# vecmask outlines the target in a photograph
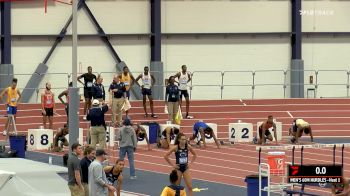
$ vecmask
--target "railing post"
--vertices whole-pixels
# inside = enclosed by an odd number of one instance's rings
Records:
[[[315,81],[316,79],[315,88],[315,96],[317,99],[317,93],[318,95],[317,91],[318,93],[318,70],[315,70]]]
[[[287,86],[286,85],[287,71],[285,70],[283,70],[284,78],[284,83],[283,81],[284,85],[283,84],[284,92],[284,100],[286,97],[286,90]]]
[[[191,73],[191,80],[190,93],[190,100],[192,98],[192,94],[193,84],[193,77],[194,73],[195,72]]]
[[[221,81],[221,101],[223,99],[223,95],[224,83],[224,76],[225,72],[221,72],[221,78],[222,76]]]
[[[253,71],[252,74],[252,81],[253,79],[252,86],[252,99],[254,99],[255,91],[255,71]]]
[[[348,70],[347,72],[347,98],[349,98],[349,81],[350,73]]]

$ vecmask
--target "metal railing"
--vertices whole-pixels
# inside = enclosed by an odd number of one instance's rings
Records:
[[[240,71],[194,71],[191,73],[192,77],[189,87],[189,91],[191,99],[233,99],[246,98],[250,99],[261,98],[288,98],[291,86],[300,84],[291,83],[289,78],[292,72],[298,70],[244,70]],[[315,97],[349,97],[350,77],[350,70],[304,70],[304,80],[305,93],[310,90],[314,92]],[[46,81],[50,81],[54,90],[56,95],[61,91],[67,88],[68,84],[71,79],[71,73],[44,73],[43,85]],[[19,89],[25,88],[25,83],[20,81],[26,81],[34,74],[25,74],[22,73],[13,75],[19,79]],[[112,81],[113,75],[117,72],[99,72],[104,78],[105,88],[109,88],[108,84]],[[34,88],[36,95],[34,99],[37,103],[39,100],[39,94],[44,88],[42,87]],[[168,79],[169,75],[175,75],[178,71],[167,71],[163,73],[164,79]],[[312,84],[308,82],[308,77],[312,75],[315,79]],[[135,78],[143,71],[137,71],[132,73]],[[161,73],[151,71],[152,74],[157,75]],[[0,77],[9,76],[6,74],[0,74]],[[162,80],[163,88],[165,87]]]

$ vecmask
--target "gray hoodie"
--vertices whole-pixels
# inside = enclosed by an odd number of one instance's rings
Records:
[[[119,138],[118,139],[120,142],[120,147],[130,147],[128,146],[135,148],[137,147],[137,139],[135,131],[132,126],[122,126],[124,127],[120,128],[119,134]]]

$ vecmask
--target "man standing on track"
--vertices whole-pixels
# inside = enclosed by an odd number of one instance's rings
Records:
[[[310,124],[302,119],[296,119],[295,121],[294,119],[292,126],[289,130],[289,135],[293,135],[292,136],[291,142],[294,143],[298,143],[299,138],[301,137],[303,133],[308,134],[310,134],[311,142],[313,142],[313,137],[312,130]]]
[[[62,102],[61,103],[65,105],[65,109],[67,117],[67,121],[68,123],[69,109],[69,89],[67,89],[65,90],[58,95],[58,99]],[[66,102],[64,102],[62,98],[64,95],[66,98]],[[72,82],[70,82],[69,85],[69,87],[72,87]]]
[[[120,127],[122,122],[122,110],[123,104],[125,104],[126,95],[125,91],[126,92],[125,84],[124,83],[120,81],[121,77],[117,75],[115,75],[111,84],[108,91],[110,92],[110,100],[112,111],[112,122],[113,126]],[[117,118],[116,116],[117,114]]]
[[[120,74],[121,79],[119,80],[124,83],[126,90],[127,99],[129,100],[130,98],[130,89],[132,86],[135,80],[135,79],[129,72],[129,70],[127,66],[124,66],[123,69],[123,73]],[[128,117],[128,109],[126,112],[126,116]]]
[[[259,144],[265,144],[267,139],[271,141],[273,141],[273,138],[269,130],[272,126],[273,128],[274,136],[276,143],[277,144],[278,144],[277,137],[276,129],[276,125],[273,121],[273,117],[274,116],[270,115],[268,116],[268,120],[262,123],[259,127],[258,133],[259,135]]]
[[[88,72],[83,74],[76,79],[84,86],[84,96],[85,100],[84,109],[84,114],[83,119],[86,120],[87,111],[91,108],[91,102],[93,91],[92,93],[92,88],[94,80],[96,81],[96,74],[95,76],[92,72],[92,68],[90,65],[88,68]],[[84,78],[84,83],[79,79]]]
[[[5,94],[7,95],[7,101],[6,106],[7,114],[8,116],[5,124],[5,128],[2,135],[7,136],[7,133],[10,129],[9,128],[10,120],[16,120],[17,108],[21,98],[21,94],[19,90],[17,88],[17,83],[18,81],[15,77],[14,79],[13,77],[11,86],[2,91],[0,95],[0,102]],[[14,130],[15,128],[15,122],[12,122],[13,128]],[[5,140],[7,140],[7,137],[6,138]]]
[[[145,117],[148,117],[148,115],[146,107],[146,98],[148,97],[150,104],[151,113],[151,117],[156,118],[158,117],[154,114],[153,103],[152,90],[151,90],[154,85],[155,81],[155,79],[153,75],[149,73],[149,67],[145,66],[147,67],[144,67],[144,73],[140,74],[135,80],[137,85],[138,84],[139,86],[138,81],[140,79],[142,79],[142,86],[141,86],[143,98],[143,106],[145,114]]]
[[[49,129],[53,129],[53,117],[55,105],[54,93],[51,90],[51,85],[48,81],[46,84],[46,88],[42,94],[41,95],[42,112],[43,118],[43,124],[45,129],[47,128],[46,125],[47,119],[49,122]]]
[[[178,78],[179,83],[180,95],[180,105],[182,105],[182,98],[184,95],[186,102],[186,117],[187,119],[191,119],[194,117],[190,116],[189,115],[189,109],[190,105],[188,89],[188,83],[192,80],[191,75],[188,71],[187,73],[187,67],[186,65],[182,65],[182,71],[177,73],[175,76],[177,78]]]

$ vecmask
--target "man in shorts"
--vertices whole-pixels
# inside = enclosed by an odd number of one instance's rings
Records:
[[[199,146],[202,141],[205,149],[206,147],[206,143],[205,138],[208,137],[208,136],[213,138],[219,150],[220,146],[219,141],[218,141],[216,136],[212,128],[202,121],[199,121],[195,123],[193,127],[193,134],[190,138],[190,141],[195,139],[199,140],[197,143]]]
[[[91,108],[91,102],[93,94],[93,90],[92,89],[94,81],[95,80],[96,82],[96,74],[95,76],[92,72],[92,68],[90,65],[88,68],[88,72],[81,75],[76,79],[84,86],[84,96],[85,100],[84,109],[84,114],[83,119],[86,120],[87,111]],[[84,83],[79,79],[84,78]]]
[[[3,132],[3,136],[7,136],[7,133],[9,130],[10,121],[16,120],[17,108],[19,101],[20,103],[21,95],[21,94],[18,88],[17,90],[17,83],[18,81],[15,77],[14,79],[13,77],[11,86],[2,91],[0,95],[0,102],[5,94],[6,94],[7,98],[6,105],[7,116],[8,115],[5,125],[5,128]],[[13,128],[14,130],[15,128],[15,122],[12,122]],[[5,139],[7,140],[8,138],[6,137]]]
[[[53,141],[53,147],[52,151],[57,152],[59,152],[63,150],[63,146],[67,146],[69,145],[68,141],[65,136],[70,133],[67,125],[66,123],[63,128],[59,129],[56,134]],[[61,142],[59,145],[59,141]]]
[[[43,124],[45,129],[47,128],[46,125],[47,119],[49,122],[49,129],[53,129],[53,118],[55,103],[54,94],[51,90],[51,85],[48,81],[46,84],[46,88],[42,94],[41,95],[42,112],[43,118]]]
[[[259,138],[259,144],[266,144],[266,139],[273,141],[273,138],[271,132],[268,130],[272,127],[273,127],[272,131],[274,132],[274,136],[276,143],[277,144],[278,144],[277,140],[276,125],[273,120],[273,116],[271,115],[269,115],[268,118],[268,120],[264,122],[260,125],[258,129]]]
[[[313,137],[312,130],[310,124],[302,119],[297,119],[293,121],[292,126],[289,130],[289,135],[293,136],[292,137],[291,142],[294,143],[298,143],[299,138],[304,134],[302,133],[308,134],[306,135],[310,134],[311,142],[313,142]]]
[[[158,117],[154,114],[153,102],[152,91],[152,87],[154,86],[155,80],[154,76],[150,73],[149,72],[149,67],[145,66],[147,67],[144,67],[144,73],[140,74],[135,80],[137,85],[139,85],[138,82],[139,79],[142,79],[142,83],[141,87],[143,98],[143,106],[145,114],[145,117],[148,117],[148,115],[146,107],[146,99],[148,98],[150,103],[151,115],[151,117],[156,118]]]
[[[189,111],[190,103],[188,89],[188,84],[191,80],[191,75],[188,71],[187,73],[187,67],[186,65],[182,65],[182,71],[177,73],[175,76],[178,80],[180,92],[180,105],[182,105],[182,97],[185,97],[186,103],[186,117],[187,119],[191,119],[194,117],[190,116],[189,115]]]

